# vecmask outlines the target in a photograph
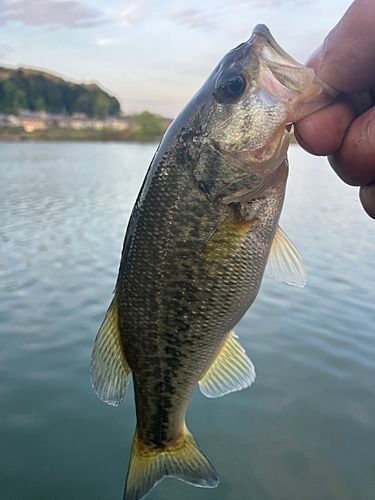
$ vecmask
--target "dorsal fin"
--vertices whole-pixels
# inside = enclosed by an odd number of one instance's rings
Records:
[[[249,387],[255,381],[255,370],[253,364],[247,356],[245,351],[237,339],[238,338],[232,330],[228,335],[213,363],[199,382],[199,385],[202,393],[209,398],[219,397],[229,393]]]
[[[117,295],[115,295],[107,312],[96,338],[92,354],[90,372],[92,385],[99,398],[111,405],[117,406],[123,399],[128,386],[129,378],[131,370],[126,360],[122,345],[119,328],[119,321]]]
[[[270,252],[266,268],[269,275],[278,281],[299,287],[303,287],[306,283],[307,278],[300,254],[294,245],[278,225]]]

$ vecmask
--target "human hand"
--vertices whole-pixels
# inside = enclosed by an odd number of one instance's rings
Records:
[[[375,62],[375,2],[371,0],[356,0],[337,25],[328,35],[323,44],[310,58],[308,66],[313,67],[320,79],[331,87],[343,93],[343,99],[299,121],[295,126],[296,139],[305,150],[316,155],[328,155],[329,162],[338,175],[348,184],[360,186],[360,199],[365,211],[375,219]]]

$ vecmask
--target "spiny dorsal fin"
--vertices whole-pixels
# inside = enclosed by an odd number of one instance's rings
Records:
[[[270,276],[278,281],[299,287],[303,287],[306,283],[307,278],[300,254],[294,245],[278,225],[270,252],[267,264],[267,271]]]
[[[138,442],[137,431],[134,438],[123,500],[139,500],[144,498],[152,488],[165,477],[172,477],[196,486],[207,488],[213,488],[218,485],[219,479],[214,468],[206,457],[199,448],[190,432],[185,428],[183,435],[177,444],[172,444],[166,448],[160,449],[153,449],[149,451]]]
[[[115,295],[108,310],[105,318],[98,332],[92,354],[90,372],[92,385],[99,398],[111,405],[118,406],[123,399],[129,382],[130,367],[127,362],[123,351],[119,329],[119,322],[117,297]]]
[[[232,330],[228,335],[223,345],[213,363],[199,383],[201,391],[206,397],[213,398],[223,396],[223,395],[249,387],[255,381],[255,370],[253,364],[247,356],[245,351],[237,339],[238,338]]]

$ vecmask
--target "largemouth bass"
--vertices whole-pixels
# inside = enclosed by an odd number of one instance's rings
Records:
[[[207,397],[216,397],[250,386],[256,377],[254,368],[232,329],[253,302],[258,292],[267,261],[271,272],[277,279],[303,285],[305,277],[298,252],[278,226],[288,173],[286,154],[289,141],[287,125],[332,102],[332,95],[316,77],[313,71],[295,61],[279,47],[265,26],[258,25],[250,39],[228,53],[216,67],[205,83],[168,129],[151,163],[128,224],[114,297],[97,336],[92,356],[91,375],[93,386],[99,397],[109,404],[117,405],[122,401],[132,373],[136,402],[137,424],[131,454],[124,499],[135,500],[142,498],[164,477],[170,476],[200,487],[216,487],[219,477],[185,425],[185,415],[189,401],[197,383]]]

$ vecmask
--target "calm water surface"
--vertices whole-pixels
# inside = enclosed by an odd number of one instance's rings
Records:
[[[131,390],[120,408],[109,407],[96,398],[89,381],[89,359],[94,337],[110,300],[116,277],[126,223],[155,146],[116,144],[0,144],[0,500],[120,500],[135,423],[134,405]],[[251,389],[209,401],[196,391],[188,412],[189,427],[221,476],[220,487],[214,490],[197,489],[174,480],[163,481],[150,495],[149,500],[375,500],[375,272],[374,267],[375,223],[366,217],[359,205],[356,190],[343,185],[327,167],[324,159],[311,158],[295,147],[290,152],[291,172],[282,226],[300,249],[309,275],[308,285],[302,290],[265,279],[257,301],[236,328],[257,370],[257,381]]]

